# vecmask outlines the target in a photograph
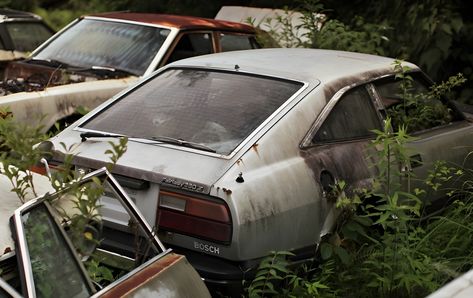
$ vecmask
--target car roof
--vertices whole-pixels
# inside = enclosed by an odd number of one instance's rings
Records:
[[[316,49],[288,48],[276,48],[272,49],[260,49],[228,52],[201,56],[181,60],[168,65],[167,67],[180,66],[212,68],[253,73],[278,77],[306,82],[328,82],[336,79],[370,73],[377,73],[381,74],[393,73],[393,64],[396,59],[373,55],[350,52]],[[403,64],[413,69],[419,69],[416,65],[404,61]]]
[[[240,23],[204,18],[188,16],[171,15],[165,14],[145,13],[123,12],[110,12],[108,13],[103,13],[87,15],[85,17],[89,16],[138,22],[177,28],[181,30],[212,29],[253,33],[256,31],[252,26]]]
[[[21,20],[39,20],[42,18],[41,17],[35,14],[28,12],[20,11],[7,8],[0,8],[0,22],[4,21]]]

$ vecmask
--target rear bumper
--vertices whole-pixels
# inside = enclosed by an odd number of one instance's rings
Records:
[[[185,255],[187,259],[199,274],[209,289],[209,290],[213,296],[241,297],[245,286],[243,281],[250,282],[254,276],[254,272],[259,263],[259,260],[240,262],[229,261],[186,249],[165,245],[168,247],[172,248],[174,252]]]

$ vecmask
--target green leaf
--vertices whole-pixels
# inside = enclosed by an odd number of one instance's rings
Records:
[[[333,251],[332,245],[328,243],[324,242],[320,244],[320,250],[322,259],[325,260],[329,259],[332,255]]]
[[[340,247],[335,247],[334,249],[336,254],[340,259],[344,265],[348,265],[351,261],[351,258],[347,251],[344,248]]]

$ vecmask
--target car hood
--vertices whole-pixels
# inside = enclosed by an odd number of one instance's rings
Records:
[[[144,144],[129,139],[127,152],[119,160],[111,172],[120,175],[148,181],[185,190],[201,193],[209,193],[211,187],[228,169],[234,162],[234,158],[229,159],[219,155],[205,152],[205,151],[167,144]],[[62,160],[64,151],[58,149],[62,148],[60,144],[62,141],[68,147],[74,144],[72,154],[75,154],[74,164],[89,169],[98,169],[111,160],[105,151],[111,149],[108,139],[100,138],[92,138],[82,142],[78,131],[67,131],[67,138],[63,133],[51,139],[56,150],[54,159]]]
[[[9,218],[13,215],[14,211],[22,205],[22,203],[15,192],[13,192],[11,183],[5,175],[0,175],[0,257],[7,252],[14,250],[14,243],[11,235],[9,223]],[[42,195],[49,191],[52,191],[53,189],[49,180],[47,177],[38,174],[32,173],[36,192],[36,195]],[[32,199],[36,196],[28,191],[27,195],[27,199]],[[0,170],[3,171],[3,165],[0,163]]]

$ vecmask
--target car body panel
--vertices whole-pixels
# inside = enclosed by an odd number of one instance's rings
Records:
[[[195,275],[189,274],[187,272],[192,272],[192,268],[184,256],[172,253],[164,256],[157,262],[151,263],[140,271],[121,280],[119,284],[111,288],[104,293],[97,296],[107,298],[128,296],[126,297],[159,297],[163,296],[168,297],[204,297],[208,296],[208,290],[200,279],[195,279]]]
[[[473,296],[473,270],[471,270],[458,277],[448,283],[439,289],[427,296],[426,298],[467,298]]]
[[[100,105],[105,99],[113,96],[125,88],[130,86],[136,82],[138,78],[134,77],[129,78],[108,80],[103,80],[79,83],[48,88],[45,91],[13,93],[0,99],[0,106],[7,107],[13,115],[16,122],[23,123],[33,126],[38,125],[43,125],[45,130],[52,128],[57,121],[75,113],[79,107],[88,111]]]
[[[13,212],[20,207],[22,203],[16,194],[11,191],[12,186],[10,181],[4,176],[0,174],[0,195],[1,199],[0,210],[0,258],[2,258],[4,254],[14,251],[15,249],[14,243],[11,236],[9,225],[9,219]],[[48,178],[44,176],[33,173],[37,194],[41,195],[53,190]],[[27,192],[25,197],[29,200],[36,198],[31,192]],[[0,167],[1,171],[3,171],[3,167],[1,164]]]

